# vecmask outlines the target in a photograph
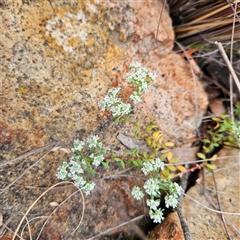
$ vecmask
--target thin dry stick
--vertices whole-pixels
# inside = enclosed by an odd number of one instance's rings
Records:
[[[45,146],[32,150],[31,151],[21,155],[22,156],[19,156],[15,158],[4,163],[2,163],[1,162],[0,167],[2,167],[6,165],[19,160],[23,158],[25,158],[31,155],[36,154],[40,152],[56,145],[57,143],[58,145],[58,142],[54,142],[50,144],[46,146]]]
[[[37,219],[42,218],[48,218],[48,216],[37,216],[39,217],[35,217],[29,220],[29,223]],[[28,224],[27,222],[23,227],[21,232],[21,236],[22,236],[25,229]]]
[[[159,28],[160,26],[160,22],[164,9],[166,4],[166,0],[165,0],[162,8],[159,16],[158,24],[156,34],[156,41],[158,37]]]
[[[184,196],[185,196],[193,201],[204,208],[212,212],[219,213],[221,213],[229,215],[240,216],[240,213],[230,212],[226,212],[215,210],[206,206],[202,204],[198,201],[188,195],[184,193],[183,192]]]
[[[225,61],[230,72],[236,84],[239,91],[240,93],[240,84],[237,76],[228,58],[222,45],[221,42],[216,42],[216,46],[217,45],[222,56]]]
[[[75,185],[71,182],[67,181],[65,182],[61,182],[56,184],[52,186],[41,194],[33,203],[28,209],[21,220],[17,228],[14,233],[14,235],[12,239],[13,240],[14,240],[24,220],[30,211],[33,207],[45,194],[56,186],[61,185],[59,184],[64,184],[69,183],[73,185]],[[73,232],[74,233],[79,227],[82,221],[84,214],[85,207],[85,203],[83,195],[81,189],[77,187],[82,195],[83,205],[82,216],[80,221],[77,227]]]
[[[30,240],[32,240],[31,228],[30,227],[29,221],[26,215],[26,223],[27,221],[26,225],[28,226],[29,236]],[[23,231],[22,229],[21,236],[22,238],[23,232]]]
[[[47,218],[42,227],[40,231],[39,232],[38,237],[35,239],[37,240],[39,239],[42,232],[45,226],[49,220],[52,215],[56,212],[61,205],[62,205],[69,199],[77,193],[80,191],[78,190],[76,191],[69,196],[56,207]],[[79,226],[75,229],[76,230]],[[82,196],[83,198],[83,195]]]
[[[235,232],[240,235],[240,232],[232,223],[226,216],[225,219]],[[216,210],[217,208],[217,207],[213,202],[207,193],[206,192],[205,197],[211,204]]]
[[[23,173],[19,175],[21,176],[19,176],[11,183],[1,190],[0,194],[2,194],[4,192],[10,187],[17,181],[27,173],[25,172],[27,172],[32,168],[38,163],[46,156],[52,151],[52,149],[50,150],[39,159],[33,164],[22,172]],[[57,145],[56,143],[54,147],[58,146]]]
[[[231,65],[232,65],[233,59],[233,48],[234,36],[235,26],[236,16],[237,2],[235,2],[234,14],[233,21],[232,32],[231,41],[230,58]],[[233,84],[232,75],[230,75],[230,80],[229,78],[230,82],[230,110],[232,119],[234,119],[233,108]]]
[[[218,204],[218,208],[221,212],[222,210],[222,208],[218,192],[216,180],[215,176],[214,171],[212,171],[213,181],[214,179],[214,184],[216,192],[216,196]],[[229,239],[230,240],[231,240],[231,238],[228,231],[226,224],[224,215],[221,213],[220,216],[221,214],[221,219],[222,219],[225,230],[227,235]]]
[[[86,240],[92,240],[96,238],[106,234],[107,233],[112,231],[113,230],[126,225],[130,223],[138,220],[142,218],[143,217],[145,216],[143,215],[141,215],[137,217],[128,221],[118,225],[103,232],[88,239]]]

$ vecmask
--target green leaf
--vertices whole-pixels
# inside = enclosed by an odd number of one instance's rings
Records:
[[[134,135],[137,136],[138,136],[140,130],[139,121],[137,121],[136,124],[136,130]]]
[[[93,176],[95,175],[95,172],[91,166],[89,169],[90,174]]]
[[[179,159],[177,158],[172,158],[171,161],[168,162],[171,164],[173,164],[179,161]]]
[[[113,156],[113,157],[117,155],[111,150],[110,151],[111,156]]]
[[[160,184],[159,187],[159,189],[166,191],[169,189],[163,185]]]
[[[222,117],[220,118],[225,119],[229,117],[229,115],[228,114],[224,114],[220,116]]]
[[[138,162],[136,160],[132,160],[132,164],[137,167],[138,167]]]
[[[114,123],[117,124],[120,120],[122,116],[119,117],[114,120]]]
[[[120,161],[119,162],[119,163],[124,170],[125,166],[125,165],[123,160],[122,160]]]
[[[214,170],[218,167],[216,165],[208,163],[205,163],[206,168],[210,171]]]
[[[146,141],[149,146],[151,145],[152,141],[151,137],[148,137]]]
[[[123,160],[119,158],[113,158],[114,161],[119,162]]]
[[[137,156],[139,155],[139,154],[138,150],[139,152],[138,148],[134,148],[132,151],[133,154]]]
[[[171,165],[167,165],[169,166],[165,166],[171,171],[176,171],[176,167]]]
[[[142,160],[138,159],[136,160],[137,162],[139,167],[142,167],[143,163]]]
[[[197,153],[197,156],[201,159],[206,159],[206,156],[202,153]]]
[[[155,124],[150,124],[146,127],[146,131],[149,133],[151,133],[154,128],[157,128],[157,125]]]
[[[147,154],[146,151],[144,151],[143,150],[142,155],[145,159],[147,158]]]
[[[108,166],[109,162],[107,160],[106,162],[102,162],[102,164],[106,170],[109,166],[109,164]]]
[[[161,155],[160,158],[162,160],[163,160],[167,157],[168,153],[165,153]]]
[[[165,169],[161,171],[161,174],[167,178],[170,174],[169,171],[169,169],[165,168],[163,168]]]
[[[203,139],[202,142],[206,143],[210,143],[210,140],[208,139]]]

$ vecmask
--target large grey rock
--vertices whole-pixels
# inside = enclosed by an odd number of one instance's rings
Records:
[[[199,83],[192,78],[190,67],[182,58],[172,51],[174,36],[168,11],[164,9],[160,22],[158,20],[163,5],[162,1],[118,1],[114,2],[104,1],[24,1],[18,0],[13,2],[4,0],[1,6],[2,23],[1,48],[2,55],[1,92],[2,120],[0,120],[2,137],[0,142],[1,146],[1,164],[29,151],[46,145],[57,139],[70,148],[74,138],[84,139],[91,134],[97,134],[104,139],[104,143],[110,148],[120,149],[116,135],[118,131],[133,136],[133,127],[129,125],[113,125],[109,115],[101,111],[97,104],[104,96],[109,88],[122,84],[125,96],[129,94],[125,79],[128,65],[133,61],[137,61],[158,75],[157,80],[152,89],[145,97],[145,103],[135,107],[135,119],[141,119],[142,125],[149,121],[149,110],[155,117],[160,128],[166,133],[166,137],[176,143],[193,137],[197,126],[196,119],[204,113],[207,105],[207,98]],[[5,190],[0,196],[4,218],[9,218],[11,214],[15,216],[11,222],[11,228],[15,229],[21,218],[20,212],[25,212],[30,205],[45,189],[38,188],[50,186],[58,181],[55,175],[59,164],[70,155],[60,151],[52,152],[41,158],[46,151],[45,150],[1,167],[1,188]],[[116,178],[110,183],[102,181],[93,196],[85,199],[87,208],[83,222],[73,239],[82,239],[89,238],[117,225],[143,214],[144,209],[130,198],[130,189],[137,180],[126,176],[123,180]],[[65,240],[73,230],[81,214],[81,200],[75,195],[61,209],[51,223],[46,226],[44,236],[51,234],[51,239],[56,239],[64,233]],[[54,190],[35,206],[32,214],[47,215],[53,210],[48,203],[54,201],[60,202],[74,190],[70,187],[62,187]],[[32,233],[35,237],[40,228],[38,221],[33,221]],[[107,175],[114,174],[120,170],[115,168],[108,170]],[[18,180],[9,188],[5,187],[16,179]],[[33,164],[40,159],[33,168],[24,171]],[[113,217],[114,221],[106,220],[106,216]],[[103,170],[100,170],[99,177],[103,176]]]

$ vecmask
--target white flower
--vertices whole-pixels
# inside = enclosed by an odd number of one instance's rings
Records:
[[[151,196],[158,196],[160,195],[159,186],[159,181],[158,179],[150,178],[145,182],[144,187],[144,188],[147,194],[149,194]]]
[[[170,207],[174,208],[178,205],[178,201],[177,197],[173,195],[168,195],[168,194],[164,197],[165,201],[165,205],[168,209]]]
[[[72,152],[79,151],[80,152],[85,145],[86,144],[82,141],[78,140],[74,140],[72,151]]]
[[[144,197],[144,194],[140,188],[141,187],[135,186],[134,186],[132,190],[132,195],[135,199],[140,200]]]
[[[67,176],[68,173],[66,169],[62,169],[60,166],[58,169],[58,173],[56,174],[57,178],[61,180],[65,180]]]
[[[69,165],[68,163],[64,161],[61,166],[58,167],[58,173],[56,175],[58,179],[65,180],[67,176],[68,172],[67,167],[68,169]]]
[[[77,173],[75,174],[79,174],[84,173],[84,171],[81,166],[80,163],[79,163],[75,161],[70,161],[70,167],[69,168],[71,173],[73,174]]]
[[[163,161],[159,158],[155,158],[152,164],[153,164],[154,171],[155,169],[156,171],[160,169],[163,170],[165,166]]]
[[[95,156],[93,161],[92,164],[97,167],[98,166],[99,166],[104,159],[104,156],[102,154],[98,154],[100,155]]]
[[[137,92],[135,92],[131,95],[130,96],[131,101],[132,100],[134,104],[138,104],[138,103],[142,102],[142,99]]]
[[[81,189],[85,191],[86,195],[90,195],[90,192],[94,189],[95,185],[95,183],[93,182],[89,183],[86,184],[86,185],[81,188]]]
[[[146,203],[148,207],[149,205],[150,209],[155,210],[157,210],[157,208],[160,204],[160,200],[158,199],[156,200],[152,199],[148,199],[147,198]]]
[[[177,184],[178,183],[173,183],[170,181],[168,181],[167,183],[166,181],[168,190],[172,195],[181,195],[182,191],[183,191],[182,187]]]
[[[140,68],[141,66],[142,65],[138,62],[133,62],[129,65],[129,69],[136,68]]]
[[[163,215],[163,211],[162,209],[158,209],[154,211],[150,210],[149,211],[150,218],[154,220],[152,221],[155,223],[161,223],[164,218]]]
[[[74,185],[79,187],[82,188],[83,188],[86,183],[86,179],[81,176],[73,175],[72,174],[72,178],[74,181]]]
[[[87,139],[87,141],[89,148],[94,148],[98,146],[98,141],[100,140],[98,136],[96,135],[97,136],[94,135],[90,137]]]
[[[153,167],[152,163],[148,161],[149,162],[145,162],[144,161],[143,166],[141,169],[145,175],[146,175],[154,170]]]
[[[175,185],[175,190],[178,195],[181,195],[183,191],[182,187],[178,184],[177,183],[173,183],[174,187]]]

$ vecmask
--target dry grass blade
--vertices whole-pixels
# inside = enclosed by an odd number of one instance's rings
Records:
[[[55,187],[61,184],[70,184],[75,185],[71,182],[67,181],[65,182],[61,182],[54,185],[49,188],[40,195],[32,204],[28,209],[21,220],[14,233],[14,235],[12,239],[13,240],[15,239],[20,228],[24,220],[27,216],[28,214],[37,202],[48,192]],[[85,208],[85,203],[83,194],[80,188],[77,187],[81,194],[83,202],[83,207],[81,219],[77,227],[73,232],[74,233],[79,227],[83,219]]]
[[[240,40],[240,0],[236,0],[234,4],[229,2],[231,1],[221,0],[216,1],[210,0],[195,1],[179,0],[168,1],[171,11],[170,13],[173,20],[173,24],[175,29],[176,39],[184,45],[190,45],[196,43],[203,43],[216,40],[224,42],[231,42],[233,15],[239,20],[235,23],[235,30],[234,37],[235,41]]]

